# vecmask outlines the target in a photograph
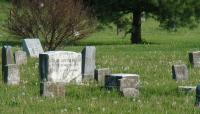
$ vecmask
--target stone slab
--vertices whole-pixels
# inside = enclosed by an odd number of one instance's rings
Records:
[[[120,91],[123,91],[124,88],[132,88],[139,89],[139,78],[135,79],[122,78],[121,80],[120,78]]]
[[[99,86],[105,86],[105,76],[111,74],[111,69],[107,68],[104,68],[100,69],[95,69],[95,80],[99,82],[98,83],[101,85]]]
[[[68,51],[51,51],[47,52],[40,54],[39,59],[39,63],[40,77],[42,82],[46,81],[53,82],[60,82],[69,83],[73,82],[77,84],[81,84],[82,80],[81,69],[82,58],[81,53],[72,52]]]
[[[5,66],[4,81],[6,84],[11,85],[18,85],[20,82],[20,72],[18,66],[19,65],[13,64],[9,64]]]
[[[197,52],[190,52],[189,55],[189,60],[193,67],[196,68],[200,67],[200,51],[195,51]]]
[[[125,97],[131,98],[134,97],[132,98],[139,96],[139,90],[134,88],[124,88],[122,91],[122,95]]]
[[[28,56],[38,58],[40,53],[43,53],[44,51],[42,47],[41,43],[39,39],[35,38],[36,39],[23,39],[22,45],[23,51],[25,51],[26,52]]]
[[[188,77],[188,71],[187,66],[183,64],[184,65],[173,65],[172,68],[172,73],[173,79],[178,80],[188,80],[189,75]]]
[[[59,83],[45,82],[41,82],[40,85],[40,94],[45,97],[64,97],[65,95],[65,84],[63,83]]]
[[[178,86],[178,91],[181,92],[189,93],[197,91],[196,90],[196,86]]]
[[[120,89],[120,79],[124,78],[128,79],[132,79],[139,80],[139,75],[135,74],[109,74],[111,75],[106,75],[105,80],[105,87],[109,89],[116,88],[116,89]]]
[[[27,57],[26,52],[22,51],[16,51],[14,54],[15,64],[19,65],[23,65],[27,64]]]
[[[86,80],[94,80],[94,74],[96,66],[96,50],[95,46],[86,46],[82,51],[82,71],[83,79]]]

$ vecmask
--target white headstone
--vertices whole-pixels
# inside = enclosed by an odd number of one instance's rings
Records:
[[[50,51],[48,52],[47,52],[40,54],[39,59],[39,65],[41,81],[43,82],[47,81],[52,82],[62,82],[66,83],[75,82],[79,85],[82,81],[81,69],[82,57],[81,53],[72,52],[68,51]]]
[[[39,39],[24,39],[22,45],[23,49],[27,54],[28,55],[31,57],[37,57],[38,58],[40,53],[43,53],[44,52],[41,44]]]

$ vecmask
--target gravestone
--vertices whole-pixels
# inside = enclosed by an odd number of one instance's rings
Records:
[[[135,88],[123,88],[125,89],[121,89],[123,90],[121,91],[123,96],[126,97],[135,97],[139,96],[139,90]]]
[[[74,82],[77,84],[81,84],[82,80],[81,70],[81,66],[82,60],[81,53],[72,52],[68,51],[48,51],[50,52],[46,52],[39,55],[39,66],[41,82],[47,82],[45,81],[52,82],[60,82],[67,83]]]
[[[196,88],[196,86],[178,86],[178,91],[181,92],[190,93],[195,92]]]
[[[172,67],[172,71],[173,79],[178,80],[187,80],[188,78],[188,71],[187,66],[183,64],[184,65],[173,65]]]
[[[82,71],[83,79],[86,80],[93,80],[94,78],[94,72],[96,67],[95,63],[96,59],[96,48],[93,46],[86,46],[82,51]]]
[[[139,87],[139,78],[131,79],[126,78],[122,78],[121,80],[120,78],[120,91],[121,91],[125,88],[133,88],[138,89]]]
[[[108,68],[104,68],[102,69],[95,69],[95,80],[98,81],[98,82],[101,86],[105,86],[105,76],[111,74],[111,70]]]
[[[13,55],[12,48],[11,46],[3,46],[2,49],[2,75],[4,75],[4,73],[5,69],[4,71],[5,65],[10,64],[14,64],[14,59]]]
[[[23,39],[22,48],[23,46],[23,52],[24,50],[27,54],[28,55],[31,57],[34,57],[38,58],[40,53],[43,53],[44,52],[41,44],[39,39]]]
[[[133,79],[139,81],[139,75],[135,74],[109,74],[111,75],[106,75],[105,80],[105,87],[108,89],[117,88],[115,89],[120,89],[120,79],[125,79],[123,78],[129,79]]]
[[[26,52],[22,51],[16,51],[14,54],[15,63],[18,65],[27,64],[27,57]]]
[[[40,94],[45,97],[64,97],[65,95],[65,84],[60,82],[55,83],[53,82],[41,82],[40,85]]]
[[[4,79],[5,83],[7,83],[9,85],[18,85],[20,82],[20,74],[19,70],[18,65],[14,64],[9,64],[5,66]]]
[[[197,52],[190,52],[189,55],[189,60],[193,67],[196,68],[200,67],[200,51],[195,51]]]

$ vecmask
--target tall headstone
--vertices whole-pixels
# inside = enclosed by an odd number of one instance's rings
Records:
[[[99,85],[104,86],[105,86],[105,76],[111,74],[111,70],[108,68],[104,68],[102,69],[95,69],[95,80],[98,81]]]
[[[86,80],[93,80],[94,78],[94,73],[96,66],[95,62],[96,60],[96,48],[93,46],[86,46],[82,51],[82,71],[83,79]]]
[[[60,82],[56,83],[50,82],[41,82],[40,85],[40,94],[45,97],[64,97],[65,95],[65,84]]]
[[[14,54],[15,63],[18,65],[27,64],[27,57],[26,52],[22,51],[16,51]]]
[[[28,55],[31,57],[35,57],[38,58],[40,53],[43,53],[44,52],[40,41],[39,39],[23,39],[22,48],[23,46],[23,52],[24,50],[27,54]]]
[[[183,64],[184,65],[173,65],[172,68],[173,79],[178,80],[187,80],[188,78],[188,71],[187,66]]]
[[[2,75],[4,75],[4,70],[5,72],[4,68],[5,70],[5,65],[10,64],[14,64],[14,59],[13,55],[12,48],[11,46],[3,46],[2,49]]]
[[[20,82],[20,74],[19,70],[18,65],[14,64],[9,64],[5,66],[4,80],[6,84],[7,83],[9,85],[18,85]]]
[[[82,60],[81,53],[72,52],[68,51],[51,51],[47,52],[40,54],[39,59],[39,66],[41,81],[43,82],[47,81],[50,82],[61,82],[65,83],[76,82],[74,83],[79,84],[82,82],[81,67]]]
[[[196,68],[200,67],[200,51],[195,51],[197,52],[190,52],[189,55],[189,60],[191,64],[192,64],[194,68]]]

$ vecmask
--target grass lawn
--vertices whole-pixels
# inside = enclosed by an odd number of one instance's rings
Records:
[[[130,42],[129,36],[124,38],[116,35],[116,30],[109,28],[97,32],[91,35],[86,39],[81,41],[73,46],[63,46],[57,50],[68,50],[80,52],[85,45],[95,45],[97,49],[96,62],[97,68],[106,68],[108,67],[112,69],[113,73],[135,73],[140,75],[141,86],[140,91],[140,96],[137,98],[125,98],[121,96],[115,91],[108,91],[100,87],[94,83],[88,86],[78,86],[70,85],[66,86],[66,98],[57,98],[53,99],[40,97],[39,92],[39,88],[38,59],[33,59],[29,58],[28,64],[21,67],[21,82],[20,86],[7,86],[1,81],[0,84],[0,114],[13,113],[34,113],[53,113],[86,114],[103,114],[101,113],[110,114],[200,114],[200,109],[195,107],[194,108],[195,93],[186,94],[177,92],[177,87],[180,85],[187,85],[196,86],[200,81],[200,69],[194,69],[189,65],[188,52],[193,51],[200,50],[200,27],[193,30],[189,30],[184,28],[175,33],[162,30],[157,22],[151,19],[150,19],[145,22],[143,22],[142,35],[147,43],[138,45],[131,45]],[[177,82],[172,79],[171,68],[172,64],[183,63],[188,64],[189,72],[189,80]],[[14,36],[11,35],[2,29],[0,29],[0,45],[7,43],[13,46],[14,50],[18,50],[20,46],[20,40],[16,40]],[[5,2],[0,2],[0,25],[3,24],[7,14],[9,5]],[[3,78],[0,75],[0,80]]]

